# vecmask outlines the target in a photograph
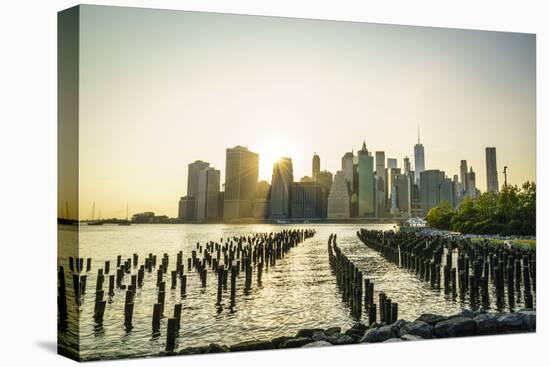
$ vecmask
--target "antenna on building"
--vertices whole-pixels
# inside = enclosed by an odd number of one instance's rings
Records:
[[[418,144],[420,144],[420,138],[419,129],[419,125],[417,125],[417,134]]]

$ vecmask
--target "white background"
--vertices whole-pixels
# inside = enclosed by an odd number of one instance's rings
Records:
[[[0,359],[3,366],[14,364],[62,366],[75,363],[56,355],[56,149],[56,12],[79,3],[72,1],[12,1],[0,3],[0,264]],[[87,3],[313,18],[537,33],[537,116],[538,254],[537,284],[538,328],[537,334],[453,339],[438,341],[377,345],[367,345],[288,351],[236,353],[231,354],[106,362],[101,365],[149,365],[178,366],[185,365],[218,366],[320,365],[369,364],[425,366],[443,363],[447,366],[469,365],[474,366],[543,365],[548,346],[548,320],[545,288],[548,271],[545,267],[550,261],[547,250],[548,234],[543,232],[548,224],[548,171],[542,168],[547,167],[548,145],[543,148],[543,141],[548,141],[548,127],[543,126],[548,117],[550,52],[549,9],[544,8],[546,1],[428,1],[414,0],[369,2],[365,1],[257,1],[232,0],[220,1],[91,1]]]

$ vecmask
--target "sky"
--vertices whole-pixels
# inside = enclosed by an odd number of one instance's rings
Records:
[[[508,166],[508,183],[517,184],[536,178],[535,143],[536,114],[535,35],[527,34],[222,14],[113,7],[82,6],[80,18],[79,136],[80,219],[91,218],[93,202],[102,217],[125,217],[127,203],[131,213],[148,211],[176,217],[179,198],[186,194],[187,164],[201,159],[220,169],[223,184],[226,148],[241,145],[260,154],[260,178],[270,181],[273,162],[278,156],[292,157],[295,179],[311,174],[311,159],[315,151],[321,157],[321,169],[335,172],[341,168],[341,158],[345,152],[360,149],[364,140],[369,151],[384,150],[387,157],[397,158],[402,168],[405,155],[413,159],[418,127],[425,151],[426,169],[443,169],[449,177],[459,173],[460,159],[466,159],[475,171],[479,190],[486,191],[485,146],[496,146],[500,186],[504,180],[502,169]]]

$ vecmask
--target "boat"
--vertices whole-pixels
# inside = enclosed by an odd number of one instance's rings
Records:
[[[421,231],[427,228],[427,224],[425,220],[421,218],[410,218],[403,223],[403,225],[399,226],[399,230],[402,232],[414,232]]]
[[[128,205],[127,203],[126,212],[126,218],[125,220],[118,223],[119,226],[127,226],[131,225],[131,223],[128,218]]]
[[[102,220],[101,222],[100,215],[101,217],[101,213],[99,210],[99,215],[97,220],[94,220],[95,212],[95,202],[93,203],[92,212],[92,220],[87,223],[88,225],[93,226],[97,226],[105,224],[103,222]]]

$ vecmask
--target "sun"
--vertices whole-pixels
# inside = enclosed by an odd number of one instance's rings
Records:
[[[274,163],[278,161],[282,157],[296,158],[292,155],[295,153],[291,148],[289,144],[282,140],[268,140],[258,145],[255,151],[259,154],[259,180],[265,180],[269,182],[271,181]]]

